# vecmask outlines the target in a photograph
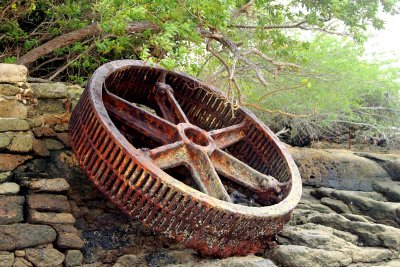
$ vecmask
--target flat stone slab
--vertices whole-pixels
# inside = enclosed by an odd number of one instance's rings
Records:
[[[35,249],[33,248],[31,249],[26,249],[26,255],[25,257],[36,266],[41,267],[47,267],[58,266],[62,264],[65,258],[65,255],[56,249],[52,248]]]
[[[0,154],[0,171],[4,172],[7,171],[11,171],[18,167],[18,166],[22,164],[26,161],[33,158],[32,157],[31,155],[24,155],[8,154],[2,153],[4,154]]]
[[[22,65],[0,63],[0,83],[11,83],[26,82],[28,71],[26,67]]]
[[[15,223],[23,221],[23,205],[25,200],[23,196],[0,196],[0,224],[6,224]]]
[[[69,183],[63,178],[55,178],[51,179],[40,179],[28,181],[23,181],[21,184],[22,186],[27,187],[33,191],[34,192],[62,192],[68,190],[70,187]]]
[[[16,100],[6,100],[1,102],[0,109],[0,117],[7,118],[14,118],[25,119],[27,118],[28,110],[27,106],[20,102]]]
[[[44,244],[51,243],[56,240],[57,235],[55,230],[51,227],[46,225],[18,224],[13,224],[11,225],[0,225],[0,250],[11,251],[11,250],[20,249],[36,246]]]
[[[17,184],[13,182],[5,182],[0,184],[0,195],[11,195],[18,194],[20,190],[20,186]]]
[[[10,96],[14,96],[22,91],[18,86],[9,84],[0,84],[0,94],[3,95]]]
[[[29,152],[32,150],[33,146],[33,142],[34,138],[32,133],[30,132],[26,132],[28,133],[19,133],[14,136],[9,146],[8,145],[8,150],[12,152],[20,152],[24,153]]]
[[[71,211],[69,201],[68,203],[67,197],[63,195],[41,194],[32,194],[27,196],[27,203],[29,208],[32,209],[39,211],[63,212],[69,212]]]
[[[28,222],[32,223],[51,224],[71,224],[75,223],[75,219],[73,215],[69,213],[64,213],[44,212],[40,212],[33,210],[29,210],[28,215]]]
[[[11,131],[25,131],[30,129],[30,127],[29,123],[25,120],[17,118],[0,118],[0,132]]]
[[[76,233],[59,233],[56,241],[57,247],[64,249],[80,249],[84,246],[84,242],[80,236]]]
[[[65,98],[68,96],[67,91],[67,86],[62,83],[31,83],[30,86],[33,92],[33,96],[37,98],[52,99]]]

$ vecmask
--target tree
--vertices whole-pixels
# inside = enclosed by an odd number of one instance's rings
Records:
[[[358,133],[358,138],[367,138],[375,136],[375,138],[385,140],[391,148],[398,147],[400,118],[398,115],[400,111],[400,68],[392,66],[390,61],[368,61],[362,58],[364,51],[362,46],[356,44],[347,38],[335,38],[323,35],[317,35],[312,41],[307,49],[299,49],[294,52],[297,58],[302,58],[301,64],[303,71],[300,76],[281,75],[269,86],[277,89],[267,93],[259,87],[247,82],[243,98],[248,102],[253,104],[258,112],[258,116],[269,122],[269,125],[277,131],[287,127],[292,128],[287,140],[293,144],[301,144],[307,139],[332,139],[344,135],[347,141],[349,131],[353,134]],[[288,113],[297,114],[303,114],[309,110],[315,110],[314,116],[282,116],[278,113],[263,112],[265,108],[272,110],[280,109]]]
[[[383,28],[383,22],[378,15],[382,13],[399,13],[399,0],[344,1],[285,0],[279,1],[257,0],[211,0],[207,1],[189,0],[99,0],[94,2],[86,0],[64,1],[36,0],[6,0],[1,4],[0,23],[0,48],[3,52],[0,59],[5,62],[15,62],[29,66],[30,75],[47,79],[79,82],[83,83],[99,65],[110,60],[122,58],[140,59],[158,63],[167,68],[179,69],[203,78],[225,90],[228,98],[235,106],[244,105],[272,114],[278,114],[286,118],[299,118],[312,116],[322,112],[304,104],[298,109],[263,102],[268,96],[310,87],[312,77],[318,77],[319,73],[308,71],[320,62],[304,61],[304,52],[311,45],[309,40],[298,38],[304,32],[317,32],[330,35],[347,36],[357,42],[365,40],[364,34],[367,27]],[[242,99],[255,88],[264,93]]]

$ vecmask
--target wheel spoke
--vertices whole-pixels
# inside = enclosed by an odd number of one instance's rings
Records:
[[[109,92],[105,91],[103,94],[103,102],[108,113],[112,118],[118,120],[128,127],[136,130],[161,144],[173,143],[177,129],[173,124],[136,106],[133,104]]]
[[[175,167],[184,164],[187,158],[187,154],[182,141],[179,141],[174,143],[166,145],[146,151],[146,153],[153,161],[159,168],[164,169]]]
[[[280,183],[278,180],[271,176],[263,174],[252,168],[246,164],[227,153],[217,148],[213,153],[210,158],[217,172],[229,179],[235,182],[256,193],[261,194],[273,191],[280,194],[281,190],[287,185],[284,183]]]
[[[163,118],[175,124],[182,123],[187,123],[189,122],[185,114],[181,108],[179,104],[175,98],[173,93],[173,89],[167,84],[161,82],[157,82],[156,86],[156,90],[155,99],[158,105],[160,111]]]
[[[245,132],[246,124],[247,123],[243,122],[242,123],[216,130],[211,131],[209,132],[215,143],[218,148],[222,149],[231,145],[239,141],[245,137]]]
[[[199,187],[201,191],[213,197],[230,202],[232,202],[220,179],[210,159],[207,154],[199,150],[188,149],[189,163],[189,168],[194,179],[196,183]]]

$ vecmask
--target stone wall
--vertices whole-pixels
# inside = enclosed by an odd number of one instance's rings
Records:
[[[27,83],[27,70],[24,66],[0,64],[0,266],[65,266],[77,266],[82,264],[83,256],[80,250],[84,244],[79,231],[73,224],[77,221],[71,211],[71,204],[66,195],[71,186],[64,177],[50,177],[46,171],[51,152],[70,147],[67,132],[70,113],[82,91],[79,86],[69,86],[59,83]]]

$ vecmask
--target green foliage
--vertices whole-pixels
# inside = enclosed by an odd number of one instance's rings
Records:
[[[101,32],[91,34],[76,42],[57,49],[33,62],[29,67],[31,76],[80,83],[84,83],[98,66],[108,61],[125,58],[140,59],[155,62],[166,68],[180,70],[201,78],[224,89],[231,101],[239,100],[257,106],[265,119],[269,119],[276,129],[284,125],[292,125],[292,138],[304,134],[314,138],[333,129],[337,121],[363,122],[379,126],[387,122],[375,114],[366,115],[360,112],[362,106],[382,107],[395,110],[398,102],[398,70],[387,67],[383,69],[384,63],[367,63],[361,60],[362,50],[353,40],[361,44],[365,39],[366,27],[383,28],[383,22],[379,15],[385,13],[394,14],[399,13],[399,0],[373,0],[369,1],[331,0],[322,1],[308,0],[293,0],[281,1],[257,0],[250,8],[237,12],[249,1],[245,0],[211,0],[207,1],[191,0],[71,0],[63,1],[37,0],[17,1],[7,0],[0,3],[0,42],[0,62],[15,62],[19,57],[57,37],[92,24],[100,25]],[[352,39],[332,39],[321,36],[313,40],[299,37],[305,32],[320,32],[325,35],[339,33]],[[235,84],[229,78],[226,66],[234,70]],[[305,118],[291,118],[290,114],[314,114]],[[134,30],[140,23],[150,26],[146,29]],[[224,38],[211,37],[213,33]]]
[[[366,135],[374,133],[378,134],[380,138],[385,138],[397,130],[400,123],[400,119],[397,115],[400,111],[400,68],[391,66],[388,62],[377,61],[371,62],[362,59],[363,53],[362,47],[347,39],[319,36],[310,43],[309,49],[296,50],[295,56],[302,60],[302,66],[305,71],[296,78],[286,76],[278,78],[271,87],[275,86],[279,91],[264,98],[265,91],[256,86],[247,89],[245,97],[249,98],[249,102],[256,102],[261,98],[262,100],[258,102],[260,106],[273,110],[279,109],[289,113],[300,115],[315,112],[312,117],[297,117],[277,116],[277,114],[262,113],[258,115],[271,122],[271,126],[277,130],[289,125],[292,129],[292,139],[306,136],[316,139],[329,136],[334,136],[348,131],[361,123]]]

